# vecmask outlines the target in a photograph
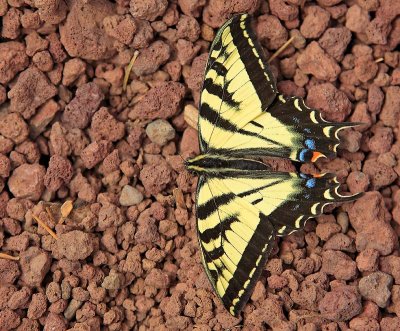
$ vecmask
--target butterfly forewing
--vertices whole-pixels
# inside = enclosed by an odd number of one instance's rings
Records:
[[[272,103],[276,94],[276,85],[272,74],[262,54],[262,49],[250,28],[250,17],[246,15],[235,16],[221,27],[212,45],[206,69],[205,78],[201,95],[199,126],[199,133],[202,151],[216,147],[215,142],[223,135],[227,140],[227,134],[230,136],[258,115]]]
[[[214,177],[201,176],[199,183],[197,195],[197,226],[203,257],[203,262],[214,288],[222,300],[226,308],[234,315],[240,311],[252,292],[256,280],[259,276],[269,253],[273,246],[275,236],[284,236],[303,228],[307,219],[319,215],[323,212],[324,207],[334,202],[344,202],[355,199],[355,196],[347,197],[338,193],[339,184],[334,176],[330,175],[315,176],[298,175],[294,173],[272,172],[268,170],[261,171],[243,171],[232,176]]]
[[[232,193],[228,187],[222,181],[202,176],[199,181],[197,200],[197,226],[204,267],[215,290],[229,312],[236,317],[247,301],[264,266],[267,258],[273,246],[275,235],[273,226],[259,210],[246,200]]]

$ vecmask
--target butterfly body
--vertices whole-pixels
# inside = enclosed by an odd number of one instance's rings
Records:
[[[263,163],[252,159],[240,158],[223,155],[213,154],[202,154],[186,161],[186,166],[189,171],[193,171],[200,175],[201,174],[211,177],[225,177],[237,174],[245,175],[248,174],[254,174],[254,172],[264,171],[268,171],[269,167]]]
[[[346,196],[338,192],[339,184],[334,175],[328,174],[307,175],[294,173],[275,172],[256,158],[264,156],[281,157],[300,162],[314,162],[319,158],[335,156],[339,142],[338,131],[355,125],[351,123],[334,123],[325,121],[317,110],[308,108],[301,98],[278,95],[275,80],[263,55],[263,50],[251,29],[250,18],[246,13],[232,17],[221,27],[212,43],[205,72],[205,77],[200,99],[198,130],[201,154],[186,161],[187,169],[199,175],[196,199],[197,230],[203,265],[213,288],[231,314],[237,316],[248,300],[272,249],[276,237],[284,236],[301,229],[309,218],[320,215],[327,205],[354,200],[360,195]]]

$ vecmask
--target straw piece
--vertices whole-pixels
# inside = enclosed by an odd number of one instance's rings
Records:
[[[64,202],[61,207],[61,214],[63,218],[64,218],[68,217],[71,212],[73,208],[73,204],[71,200],[68,200]]]
[[[0,253],[0,258],[5,259],[16,261],[17,261],[21,258],[17,256],[12,256],[4,253]]]
[[[130,62],[126,68],[123,83],[123,91],[126,91],[127,86],[130,74],[132,70],[132,68],[139,54],[139,52],[137,51],[135,51],[134,54],[131,59]]]
[[[378,63],[384,61],[384,58],[382,57],[377,59],[376,58],[375,63]]]
[[[43,227],[55,240],[58,240],[58,236],[41,220],[36,216],[34,215],[31,216],[37,221],[37,223]]]
[[[294,40],[295,36],[292,36],[289,40],[282,45],[271,57],[268,61],[268,65],[270,63],[286,49],[292,42]]]

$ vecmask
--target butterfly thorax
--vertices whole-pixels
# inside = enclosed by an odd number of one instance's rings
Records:
[[[214,154],[202,154],[187,160],[186,161],[186,166],[188,170],[201,174],[219,176],[231,176],[236,173],[243,175],[247,173],[253,173],[259,171],[264,171],[269,170],[269,167],[261,162],[251,159],[232,157],[224,155]]]

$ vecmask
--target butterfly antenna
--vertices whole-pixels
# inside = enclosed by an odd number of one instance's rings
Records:
[[[178,153],[178,154],[182,160],[185,165],[187,163],[186,159],[184,159],[182,155],[180,154],[182,153]]]

